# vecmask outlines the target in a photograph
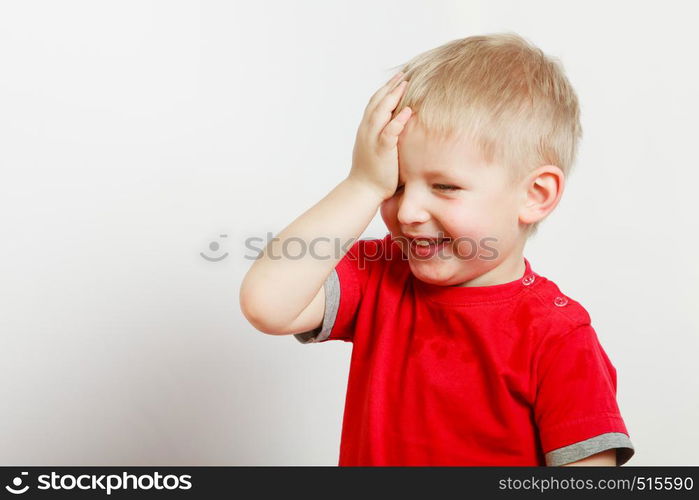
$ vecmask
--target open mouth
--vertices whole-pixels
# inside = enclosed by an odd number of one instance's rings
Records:
[[[410,241],[410,247],[412,252],[421,257],[431,256],[446,245],[451,242],[451,238],[437,238],[433,239],[423,238],[412,238]]]
[[[427,239],[425,238],[411,238],[411,244],[422,246],[427,246],[432,245],[439,244],[446,241],[446,242],[450,241],[450,238]]]

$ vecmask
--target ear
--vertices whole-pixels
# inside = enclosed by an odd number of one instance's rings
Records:
[[[565,187],[565,176],[561,169],[554,165],[545,165],[538,168],[525,178],[522,185],[524,200],[520,209],[519,216],[519,221],[523,224],[531,224],[543,219],[551,212],[555,209],[561,198]]]

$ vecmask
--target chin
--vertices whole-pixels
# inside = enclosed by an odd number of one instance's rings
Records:
[[[415,277],[426,283],[443,286],[450,286],[460,283],[454,279],[453,275],[444,272],[444,270],[433,269],[419,265],[415,266],[411,262],[410,267],[411,271]]]

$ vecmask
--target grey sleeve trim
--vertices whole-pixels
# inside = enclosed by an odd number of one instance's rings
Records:
[[[577,461],[600,452],[610,449],[616,449],[617,462],[617,466],[623,465],[634,455],[635,451],[632,443],[626,434],[617,432],[611,432],[599,435],[546,453],[545,457],[547,466],[558,466]]]
[[[340,296],[340,287],[339,278],[334,268],[323,285],[325,296],[325,308],[323,322],[318,328],[305,332],[293,334],[296,339],[303,344],[320,342],[326,340],[329,336],[335,321],[339,306]]]

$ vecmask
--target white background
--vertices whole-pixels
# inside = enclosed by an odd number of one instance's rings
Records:
[[[561,61],[581,100],[583,132],[579,158],[562,201],[524,251],[534,268],[587,308],[603,346],[618,371],[618,402],[637,453],[627,465],[697,465],[699,461],[699,348],[697,233],[698,34],[693,2],[425,1],[255,2],[141,1],[4,2],[0,4],[0,397],[0,464],[33,465],[336,465],[351,345],[343,342],[303,345],[290,336],[270,337],[249,326],[238,307],[239,284],[252,262],[244,238],[275,234],[328,193],[349,172],[354,135],[369,96],[392,75],[390,68],[449,40],[480,34],[513,30]],[[362,237],[381,237],[387,232],[378,214]],[[199,253],[229,256],[219,262],[207,262]]]

